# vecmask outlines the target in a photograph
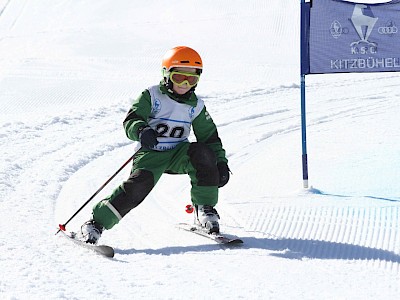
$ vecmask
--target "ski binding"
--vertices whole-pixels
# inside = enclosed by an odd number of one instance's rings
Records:
[[[219,244],[224,245],[236,245],[243,244],[243,240],[237,237],[233,237],[229,236],[219,233],[209,233],[202,227],[198,225],[194,224],[180,223],[177,227],[186,231],[195,233],[196,234],[212,240]]]

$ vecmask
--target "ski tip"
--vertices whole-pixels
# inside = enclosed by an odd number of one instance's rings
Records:
[[[109,255],[106,257],[113,258],[115,254],[115,252],[113,248],[111,248],[111,249],[113,250],[111,250]]]
[[[242,239],[234,239],[229,242],[227,243],[230,244],[235,245],[239,245],[244,243]]]

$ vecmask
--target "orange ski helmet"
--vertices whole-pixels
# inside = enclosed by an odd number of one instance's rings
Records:
[[[162,60],[162,68],[163,72],[170,72],[172,68],[179,67],[188,67],[197,69],[199,75],[202,71],[203,66],[201,57],[196,51],[189,47],[183,46],[178,46],[169,50],[164,56]]]

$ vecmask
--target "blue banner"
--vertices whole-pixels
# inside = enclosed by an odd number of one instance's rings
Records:
[[[309,14],[307,20],[308,24],[302,24],[302,33],[307,33],[306,41],[302,41],[302,52],[308,57],[302,57],[302,71],[306,74],[337,73],[350,72],[377,72],[400,71],[400,0],[396,0],[379,4],[365,4],[336,0],[313,0],[311,6],[302,6],[302,14]]]

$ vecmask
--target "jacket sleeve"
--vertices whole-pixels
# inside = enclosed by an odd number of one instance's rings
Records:
[[[205,106],[200,114],[193,120],[192,124],[194,133],[198,142],[202,142],[207,144],[215,153],[217,157],[217,162],[228,162],[225,151],[223,148],[221,140],[219,137],[216,125],[215,124],[207,110]]]
[[[145,90],[133,103],[132,106],[123,122],[124,129],[128,138],[134,141],[139,141],[138,133],[139,129],[148,125],[147,121],[150,115],[151,111],[151,99],[149,91]]]

